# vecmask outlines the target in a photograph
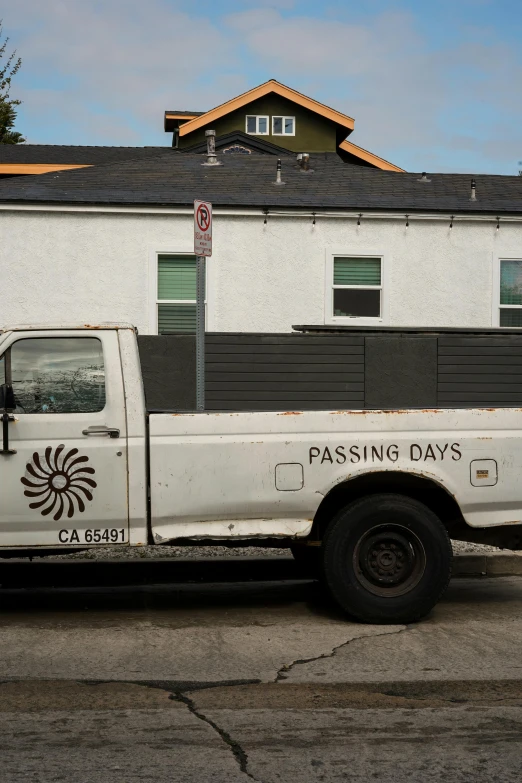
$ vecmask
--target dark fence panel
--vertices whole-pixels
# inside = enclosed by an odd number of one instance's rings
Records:
[[[365,409],[416,408],[434,407],[437,403],[437,337],[395,336],[388,334],[365,337]]]
[[[443,336],[438,337],[438,370],[437,401],[438,407],[522,407],[522,335],[492,335],[483,337]]]
[[[364,403],[364,338],[360,336],[329,335],[313,336],[294,334],[224,334],[206,335],[206,410],[258,410],[363,408]],[[193,410],[195,406],[195,338],[191,335],[163,335],[159,336],[139,336],[138,341],[148,410]]]
[[[195,339],[194,335],[138,335],[138,343],[147,409],[184,410],[194,410],[196,405],[196,382]]]
[[[206,406],[208,410],[258,410],[352,408],[361,408],[364,403],[364,337],[348,335],[252,334],[208,334],[206,342]]]

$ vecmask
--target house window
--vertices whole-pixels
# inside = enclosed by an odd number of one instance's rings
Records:
[[[327,299],[326,313],[327,319],[336,322],[346,319],[356,319],[383,320],[383,258],[376,256],[350,256],[334,255],[327,267]]]
[[[246,132],[250,134],[263,135],[268,135],[269,131],[269,116],[246,115]]]
[[[499,326],[504,327],[522,327],[522,260],[500,260],[500,293]]]
[[[162,255],[158,255],[157,278],[157,314],[158,334],[193,333],[196,329],[196,258],[192,255]]]
[[[295,135],[295,117],[273,116],[272,119],[272,135]]]

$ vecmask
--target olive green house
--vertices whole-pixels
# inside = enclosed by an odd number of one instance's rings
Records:
[[[165,111],[165,132],[172,132],[172,146],[180,151],[199,152],[206,148],[205,131],[211,129],[216,132],[216,149],[224,153],[231,152],[247,154],[254,151],[276,154],[287,153],[313,153],[336,152],[345,162],[384,170],[403,171],[399,167],[352,143],[348,139],[354,128],[354,119],[298,92],[272,79],[206,112],[191,112],[183,110]]]

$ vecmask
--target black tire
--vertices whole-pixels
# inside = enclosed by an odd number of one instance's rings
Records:
[[[298,565],[303,574],[316,579],[320,577],[322,572],[321,565],[321,547],[317,546],[308,546],[304,544],[299,544],[295,543],[290,545],[291,552]]]
[[[322,554],[322,566],[324,578],[332,595],[342,609],[355,618],[368,623],[411,623],[427,615],[445,592],[451,575],[452,550],[448,534],[439,518],[425,505],[407,496],[391,494],[379,494],[364,497],[345,507],[331,522],[323,539]]]

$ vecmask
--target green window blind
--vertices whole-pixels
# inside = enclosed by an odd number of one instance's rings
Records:
[[[334,285],[359,286],[377,286],[381,285],[381,259],[377,258],[352,258],[334,258]]]
[[[194,333],[196,329],[196,261],[195,256],[167,255],[159,255],[158,260],[158,334],[185,333]],[[164,300],[175,300],[168,303]]]
[[[172,256],[160,255],[158,258],[158,300],[196,300],[196,259],[192,256]]]
[[[522,261],[501,261],[500,292],[500,304],[518,305],[522,305]]]
[[[196,304],[158,304],[158,334],[193,333],[196,331]]]

